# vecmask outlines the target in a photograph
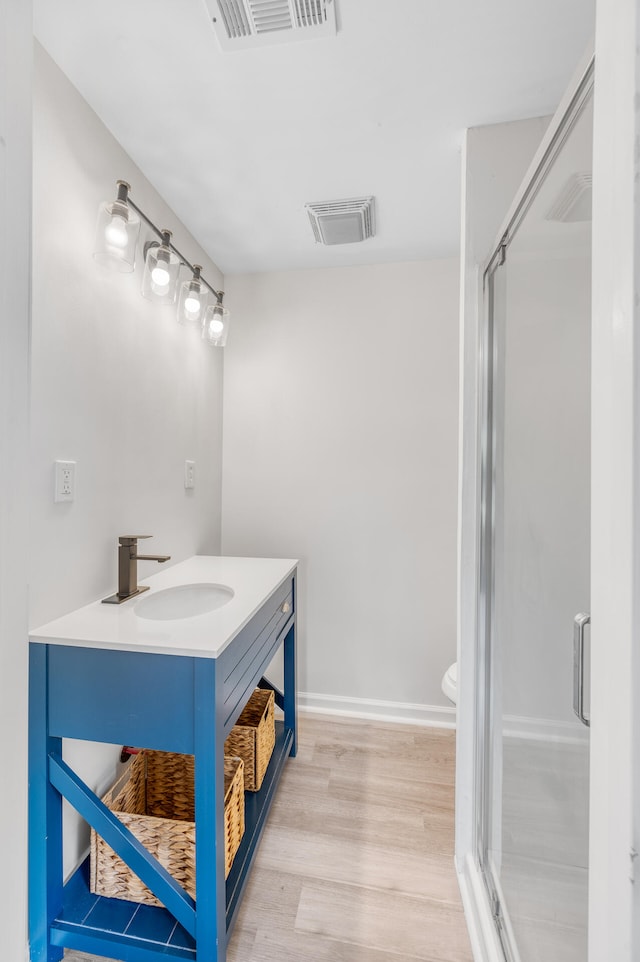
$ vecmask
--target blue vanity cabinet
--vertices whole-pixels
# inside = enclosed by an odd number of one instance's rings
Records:
[[[295,656],[296,578],[295,568],[215,657],[88,646],[59,637],[47,642],[39,638],[30,644],[29,924],[31,962],[57,962],[66,947],[116,959],[151,962],[175,958],[207,962],[225,962],[227,938],[233,925],[264,824],[286,759],[296,753],[296,660]],[[63,737],[194,754],[195,758],[196,898],[194,902],[61,757]],[[262,675],[281,645],[284,649],[284,691],[276,691],[276,701],[285,715],[276,725],[276,746],[260,792],[246,794],[245,833],[227,880],[224,873],[224,741],[256,684],[267,684]],[[62,849],[62,803],[65,798],[151,889],[165,908],[91,895],[88,858],[64,884]]]

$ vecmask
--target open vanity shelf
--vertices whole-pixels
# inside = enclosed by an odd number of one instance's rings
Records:
[[[164,958],[196,959],[196,942],[166,909],[96,896],[89,891],[89,860],[87,859],[77,870],[64,888],[63,911],[51,926],[51,944],[95,952],[95,938],[106,951],[106,931],[110,932],[109,940],[112,944],[114,954],[119,955],[125,946],[137,947],[137,940],[142,939],[151,951],[162,952]],[[276,746],[262,786],[258,793],[247,793],[245,797],[245,833],[226,882],[226,920],[227,936],[231,932],[240,903],[242,894],[283,766],[291,748],[293,732],[284,728],[283,722],[276,722]]]
[[[227,619],[238,621],[238,630],[222,641],[212,628],[209,651],[183,624],[173,626],[171,643],[165,635],[153,642],[147,627],[143,641],[125,635],[130,613],[110,628],[120,648],[94,637],[101,632],[87,631],[87,619],[104,617],[92,605],[32,633],[30,650],[30,945],[32,962],[57,962],[66,947],[117,959],[156,962],[173,958],[212,962],[225,962],[227,943],[263,829],[285,762],[296,750],[295,615],[296,562],[271,561],[272,570],[253,580],[252,591],[241,592],[236,614],[227,612]],[[185,892],[104,805],[62,758],[62,738],[77,738],[195,755],[196,901]],[[245,833],[226,882],[224,871],[224,742],[256,684],[266,684],[262,675],[281,645],[284,650],[284,691],[275,694],[285,719],[276,722],[276,745],[260,792],[245,794]],[[62,846],[62,802],[65,797],[148,886],[166,908],[96,896],[90,893],[88,859],[63,885]],[[175,566],[174,577],[232,582],[207,567],[204,562],[262,562],[266,559],[202,559]],[[186,640],[183,648],[175,647],[182,630]],[[198,619],[215,618],[216,612]]]

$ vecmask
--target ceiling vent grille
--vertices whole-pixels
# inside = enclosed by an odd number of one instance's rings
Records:
[[[298,27],[312,27],[324,25],[327,19],[327,5],[326,0],[294,0],[296,16],[296,20]]]
[[[248,18],[243,6],[235,0],[219,0],[219,11],[222,21],[222,25],[229,39],[245,37],[251,35],[251,31]]]
[[[558,222],[571,223],[592,221],[592,172],[582,172],[572,174],[566,182],[546,216],[546,220]]]
[[[276,31],[291,30],[293,26],[291,11],[288,0],[245,0],[251,16],[256,35],[260,35]]]
[[[317,243],[330,245],[360,242],[375,235],[375,197],[369,197],[305,204]]]
[[[221,48],[225,50],[234,50],[326,36],[335,36],[337,29],[336,23],[335,0],[204,0]]]

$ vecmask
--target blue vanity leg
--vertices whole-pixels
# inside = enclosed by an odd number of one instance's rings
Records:
[[[62,798],[50,783],[48,776],[48,756],[50,751],[61,752],[61,739],[48,737],[48,646],[38,644],[30,644],[29,768],[29,919],[30,957],[33,962],[56,962],[63,957],[63,949],[49,945],[49,931],[51,923],[61,913],[63,894],[62,827]]]
[[[216,704],[222,710],[221,679],[217,677],[215,659],[194,659],[194,672],[195,707],[194,718],[196,862],[196,962],[226,962],[226,899],[224,841],[224,736],[222,718],[216,716]]]
[[[285,726],[293,731],[293,739],[290,751],[290,756],[295,757],[297,750],[297,688],[296,665],[295,620],[284,640],[284,704]]]

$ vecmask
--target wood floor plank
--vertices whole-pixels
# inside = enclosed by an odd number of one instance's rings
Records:
[[[240,927],[246,929],[247,925],[255,931],[262,927],[269,927],[276,920],[278,925],[293,928],[303,884],[305,880],[302,876],[279,869],[275,871],[264,865],[258,856],[248,881],[234,934]]]
[[[425,832],[423,815],[419,812],[408,812],[376,804],[360,803],[356,800],[339,799],[329,795],[310,798],[295,788],[289,787],[286,802],[274,809],[270,823],[308,832],[319,831],[337,838],[357,839],[361,841],[371,841],[411,849]]]
[[[459,892],[452,856],[433,855],[429,856],[382,846],[373,842],[363,843],[356,839],[336,838],[324,834],[305,832],[275,826],[270,828],[261,845],[259,860],[261,866],[308,878],[355,884],[369,888],[378,888],[448,902],[457,902]]]
[[[279,929],[267,929],[258,931],[252,950],[251,957],[247,956],[242,962],[425,962],[425,960],[393,951],[323,937],[317,933],[311,933],[296,931],[285,932]],[[437,960],[426,960],[426,962],[437,962]]]
[[[345,737],[347,733],[340,733],[334,724],[317,736],[313,759],[314,764],[328,766],[336,773],[352,772],[362,776],[373,770],[384,773],[389,777],[422,782],[427,781],[453,785],[455,778],[455,734],[447,730],[444,734],[434,735],[435,729],[425,729],[426,735],[419,737],[406,731],[399,733],[394,743],[392,732],[384,729],[379,732],[373,725],[369,729],[350,725],[348,729],[349,741]]]
[[[296,929],[340,942],[349,943],[432,962],[473,962],[461,908],[457,905],[349,885],[340,885],[311,881],[303,886],[296,921]]]
[[[246,923],[243,925],[237,925],[228,944],[227,951],[227,962],[246,962],[254,958],[257,930],[251,925]]]
[[[279,804],[291,790],[303,795],[307,799],[328,794],[331,777],[331,771],[327,767],[313,765],[312,763],[303,761],[300,757],[296,757],[295,764],[286,766],[283,772],[278,792],[273,805]]]
[[[329,784],[329,795],[342,803],[352,803],[361,808],[367,818],[376,810],[401,812],[406,818],[417,817],[421,820],[429,851],[442,854],[453,853],[454,825],[453,813],[454,803],[454,787],[438,783],[401,780],[377,771],[369,773],[364,777],[355,772],[332,774]]]

